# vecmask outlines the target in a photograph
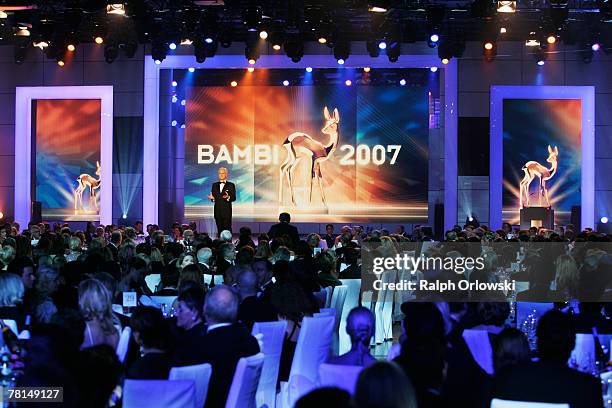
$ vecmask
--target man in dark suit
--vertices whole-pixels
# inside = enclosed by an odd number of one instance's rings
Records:
[[[597,378],[568,367],[567,362],[575,345],[575,338],[576,332],[569,316],[557,310],[551,310],[542,316],[539,321],[536,333],[539,361],[507,367],[499,372],[494,379],[493,398],[511,400],[556,403],[567,403],[573,408],[603,407],[601,384]]]
[[[232,217],[232,204],[230,204],[236,200],[236,192],[235,185],[227,180],[227,176],[228,172],[226,168],[222,167],[218,170],[219,181],[214,183],[213,184],[208,198],[214,202],[214,216],[217,228],[218,234],[225,230],[231,231]]]
[[[289,236],[292,242],[287,244],[290,248],[294,248],[299,241],[299,236],[298,229],[294,226],[289,223],[291,218],[289,213],[284,212],[279,215],[279,223],[272,225],[269,231],[268,235],[270,239],[281,238],[285,235]]]
[[[110,249],[113,257],[113,261],[117,262],[119,260],[118,257],[118,249],[122,242],[122,235],[121,231],[117,230],[112,232],[108,246]]]
[[[205,299],[204,312],[207,323],[207,333],[202,339],[197,349],[193,350],[191,364],[209,363],[212,367],[212,372],[206,404],[207,408],[224,407],[234,374],[239,359],[259,353],[260,349],[257,341],[243,325],[236,323],[239,305],[239,295],[234,289],[226,285],[218,285],[210,290]]]

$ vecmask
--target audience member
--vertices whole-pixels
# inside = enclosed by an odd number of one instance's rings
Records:
[[[330,357],[328,361],[329,364],[360,366],[368,367],[376,362],[375,358],[370,355],[369,348],[370,342],[375,330],[375,320],[374,316],[370,310],[364,307],[356,307],[349,312],[347,319],[346,331],[351,340],[351,350],[344,354],[336,357]]]
[[[418,407],[415,393],[410,380],[398,365],[391,362],[378,362],[364,369],[359,376],[353,401],[354,408],[414,408]]]

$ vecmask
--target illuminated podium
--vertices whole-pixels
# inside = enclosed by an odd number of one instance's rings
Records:
[[[534,227],[552,229],[554,228],[554,209],[547,207],[528,207],[520,209],[520,226],[521,230],[525,230],[531,228],[529,227]]]

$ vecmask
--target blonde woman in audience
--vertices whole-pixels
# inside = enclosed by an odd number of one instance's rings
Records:
[[[8,268],[8,264],[15,258],[15,250],[12,246],[8,245],[4,246],[0,246],[0,268],[1,270],[5,270]]]
[[[570,255],[562,255],[557,258],[555,265],[556,271],[555,275],[556,295],[559,301],[566,301],[578,298],[579,284],[580,277],[577,263],[575,261]]]
[[[114,321],[112,310],[112,302],[111,295],[103,284],[97,280],[93,279],[88,279],[80,283],[78,290],[79,298],[79,306],[86,323],[83,343],[81,348],[85,348],[97,345],[106,344],[116,349],[119,338],[119,332],[115,324],[119,322]]]
[[[69,238],[69,250],[67,254],[65,256],[67,262],[76,261],[77,259],[81,254],[81,252],[82,242],[80,238],[76,236],[73,236]]]
[[[14,320],[18,327],[18,331],[23,329],[26,317],[26,313],[23,307],[23,300],[25,289],[21,278],[17,274],[2,272],[4,273],[0,273],[0,319]]]

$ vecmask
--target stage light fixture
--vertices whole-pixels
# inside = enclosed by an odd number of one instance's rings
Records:
[[[118,47],[114,44],[106,44],[104,48],[104,53],[105,61],[110,64],[114,62],[118,56],[119,52],[119,51]]]
[[[176,87],[178,86],[178,82],[174,80],[171,82],[172,87]]]
[[[18,27],[17,31],[15,32],[15,36],[20,37],[29,37],[31,34],[30,29],[32,28],[31,24],[20,24]]]
[[[517,5],[517,1],[500,0],[498,1],[497,2],[497,12],[500,13],[515,13],[516,11]]]
[[[188,70],[188,72],[192,73],[195,72],[195,68],[193,67],[189,67]]]
[[[450,60],[449,58],[442,58],[441,60],[442,64],[446,65],[449,64]]]
[[[60,59],[60,60],[57,61],[58,66],[63,67],[65,66],[65,62],[64,61]]]
[[[493,60],[493,59],[497,54],[497,45],[495,41],[493,40],[486,40],[483,44],[483,54],[486,60],[489,61]]]
[[[255,65],[256,61],[255,59],[249,59],[248,61],[249,65]]]
[[[71,52],[74,52],[76,50],[76,46],[73,44],[68,44],[67,46],[67,50]]]
[[[122,217],[123,219],[127,219],[127,214],[123,214]]]
[[[345,82],[346,87],[347,86],[351,86],[352,85],[352,81],[349,79],[348,78]]]
[[[183,46],[188,46],[193,44],[193,41],[189,38],[183,38],[182,40],[181,38],[180,45]]]
[[[364,67],[363,70],[364,72],[369,73],[371,70],[371,68],[369,67]]]
[[[0,19],[6,19],[8,18],[8,14],[3,10],[0,10]]]
[[[304,55],[304,45],[301,37],[299,33],[289,33],[284,43],[284,47],[286,55],[295,63],[299,62]]]
[[[386,53],[389,61],[394,63],[398,61],[401,51],[399,42],[396,42],[387,48]]]
[[[251,67],[249,67],[248,66],[247,71],[250,73],[254,72],[255,68]]]
[[[169,47],[170,50],[176,50],[177,46],[174,42],[171,42],[168,47]]]
[[[268,38],[268,32],[264,30],[262,30],[261,32],[260,30],[259,37],[264,40]]]
[[[207,44],[212,44],[214,40],[212,37],[206,37],[204,41]]]
[[[271,47],[276,51],[279,51],[281,49],[281,45],[277,44],[275,44]]]
[[[373,58],[377,58],[380,54],[380,49],[376,41],[372,40],[368,40],[366,43],[366,47],[369,55]]]
[[[384,13],[388,12],[389,8],[389,1],[372,1],[368,2],[368,11],[374,13]]]
[[[406,85],[406,81],[405,79],[401,79],[399,82],[400,86],[404,86]]]
[[[504,34],[507,33],[507,28],[505,27],[501,27],[500,30],[500,34]]]
[[[248,31],[256,31],[261,22],[262,18],[262,11],[260,7],[256,6],[248,6],[245,10],[243,14],[243,21],[246,26]]]
[[[0,219],[3,219],[4,217],[4,215],[2,211],[0,211]]]
[[[601,47],[599,43],[594,43],[591,45],[591,49],[596,52],[597,51],[599,51]]]
[[[96,38],[95,36],[94,42],[99,45],[101,45],[104,41],[103,37],[99,36],[97,36]]]
[[[178,123],[176,120],[172,120],[171,125],[174,127],[176,127]]]
[[[547,37],[547,43],[551,45],[555,44],[556,42],[556,37],[552,34]]]
[[[160,65],[162,62],[161,60],[157,59],[155,59],[154,62],[156,65]]]
[[[538,39],[535,31],[531,31],[525,43],[525,46],[532,47],[540,46],[540,42],[539,39]]]
[[[173,104],[174,103],[177,103],[178,101],[178,97],[175,95],[173,95],[171,100]]]
[[[37,42],[33,42],[33,46],[42,50],[43,50],[49,46],[49,43],[45,41],[41,41]]]
[[[306,67],[306,72],[310,73],[314,70],[313,69],[312,67]]]
[[[337,62],[339,65],[343,65],[345,64],[345,60],[343,59],[338,59]]]
[[[159,41],[154,41],[151,48],[151,55],[153,60],[155,61],[159,61],[160,64],[166,57],[167,53],[167,48],[163,42]]]
[[[600,222],[603,224],[607,224],[609,220],[608,217],[604,216],[602,218],[601,216]]]
[[[382,50],[385,50],[387,47],[387,43],[384,41],[380,41],[378,45],[378,48]]]
[[[326,44],[327,42],[327,38],[323,36],[319,36],[318,41],[321,44]]]
[[[126,15],[125,4],[121,3],[108,3],[106,7],[106,10],[107,14],[120,15]]]
[[[285,80],[282,82],[283,86],[287,86],[289,85],[289,81],[287,80]]]
[[[231,81],[230,85],[233,87],[236,87],[238,85],[237,81]]]
[[[434,67],[430,67],[430,71],[434,73],[437,72],[438,68],[439,67],[432,66]]]
[[[335,46],[333,50],[333,54],[336,60],[337,60],[339,64],[341,59],[344,62],[349,58],[350,54],[350,42],[346,41],[339,41]]]
[[[206,49],[204,45],[200,43],[195,45],[194,50],[194,55],[197,63],[201,64],[205,62],[206,58]]]
[[[435,33],[432,33],[429,38],[430,42],[435,43],[437,43],[439,40],[439,35]]]
[[[541,66],[545,65],[545,61],[543,59],[539,59],[537,62],[538,67],[539,66]]]
[[[182,100],[181,101],[181,106],[186,106],[186,100],[184,99]]]

